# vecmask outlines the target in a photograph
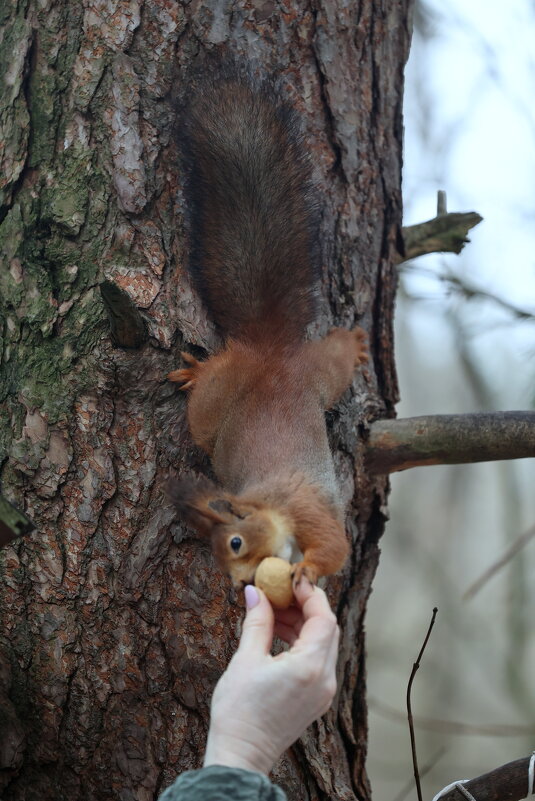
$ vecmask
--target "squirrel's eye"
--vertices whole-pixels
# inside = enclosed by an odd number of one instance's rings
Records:
[[[230,546],[232,550],[236,553],[238,553],[240,549],[242,544],[242,540],[240,537],[236,536],[237,537],[233,537],[230,541]]]

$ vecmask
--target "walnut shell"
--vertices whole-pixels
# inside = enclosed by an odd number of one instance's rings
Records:
[[[260,588],[266,595],[274,608],[284,609],[290,606],[294,597],[293,592],[291,574],[292,565],[285,560],[277,557],[267,557],[262,560],[257,568],[254,581],[256,586]]]

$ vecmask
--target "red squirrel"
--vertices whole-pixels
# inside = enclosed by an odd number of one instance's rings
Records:
[[[216,560],[237,586],[252,582],[257,565],[265,556],[280,556],[293,562],[294,583],[304,574],[311,582],[341,569],[349,552],[344,521],[327,435],[324,411],[332,407],[351,383],[355,369],[369,359],[365,331],[336,328],[320,341],[305,341],[306,327],[316,319],[319,276],[318,204],[296,114],[267,83],[256,86],[249,80],[228,75],[194,93],[184,117],[179,137],[187,178],[185,194],[190,220],[190,269],[195,285],[224,340],[224,348],[203,363],[187,353],[180,354],[188,365],[167,375],[188,393],[188,422],[195,443],[208,453],[220,488],[207,479],[181,479],[170,481],[169,494],[183,520],[211,539]]]

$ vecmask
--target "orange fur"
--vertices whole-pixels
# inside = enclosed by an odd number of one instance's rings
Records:
[[[203,363],[196,362],[193,376],[185,370],[169,374],[171,379],[179,372],[189,385],[188,421],[195,442],[209,454],[218,479],[225,489],[190,486],[190,502],[197,515],[187,514],[183,505],[177,504],[184,517],[199,530],[210,535],[218,563],[238,584],[252,580],[257,565],[266,556],[277,554],[284,546],[284,540],[294,539],[304,558],[293,569],[296,581],[304,573],[311,581],[337,571],[344,563],[348,550],[325,425],[324,410],[332,405],[348,387],[356,367],[368,358],[363,330],[333,329],[324,340],[287,347],[229,341],[226,348]],[[233,536],[241,537],[243,544],[240,555],[234,554],[228,544]],[[213,506],[229,503],[226,515],[215,518]],[[276,517],[286,530],[281,538],[281,525],[274,525]]]

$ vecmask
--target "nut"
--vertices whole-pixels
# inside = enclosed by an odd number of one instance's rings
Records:
[[[291,573],[292,567],[290,563],[283,559],[276,557],[267,557],[262,560],[257,568],[254,581],[256,586],[260,588],[266,595],[274,608],[284,609],[290,606],[294,597],[293,594]]]

